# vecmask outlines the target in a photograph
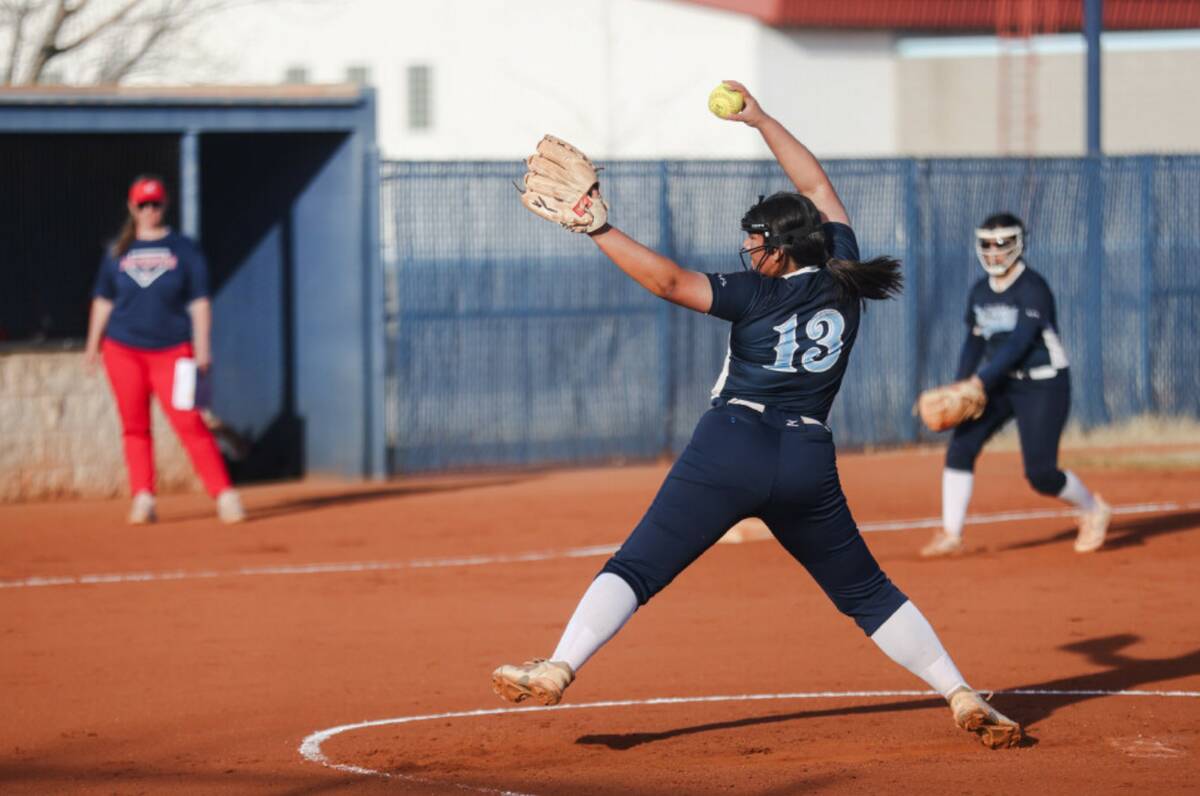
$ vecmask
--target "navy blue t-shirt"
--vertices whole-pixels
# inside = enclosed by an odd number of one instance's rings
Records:
[[[805,267],[779,278],[767,277],[756,271],[709,274],[714,300],[708,314],[733,322],[726,365],[713,389],[713,398],[737,398],[773,406],[824,422],[840,386],[859,325],[860,301],[839,299],[832,276],[822,267]],[[823,225],[832,258],[857,261],[861,258],[853,229],[838,222]]]
[[[982,278],[971,288],[965,318],[969,333],[960,361],[958,378],[964,378],[974,372],[981,359],[985,362],[978,374],[989,388],[997,385],[1013,371],[1052,368],[1062,370],[1068,366],[1066,354],[1058,335],[1055,302],[1049,286],[1041,275],[1022,263],[1023,270],[1014,282],[1001,292],[993,290],[989,277]]]
[[[202,252],[194,241],[171,230],[163,239],[149,241],[135,240],[125,254],[115,258],[108,251],[101,263],[92,295],[112,301],[114,306],[105,334],[116,342],[139,348],[162,349],[191,341],[192,327],[187,307],[190,302],[208,296],[207,266]]]

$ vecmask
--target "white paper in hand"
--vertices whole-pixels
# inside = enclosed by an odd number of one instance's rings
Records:
[[[179,358],[175,363],[172,391],[172,405],[174,409],[184,411],[194,409],[195,403],[197,370],[195,360],[190,358]]]

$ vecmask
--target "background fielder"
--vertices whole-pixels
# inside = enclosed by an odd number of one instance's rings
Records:
[[[982,415],[956,427],[947,451],[942,490],[943,527],[921,551],[924,557],[951,555],[962,550],[964,522],[973,487],[974,463],[986,441],[1011,418],[1016,417],[1025,474],[1030,485],[1040,494],[1057,497],[1080,509],[1079,530],[1074,546],[1077,552],[1092,552],[1103,545],[1112,509],[1097,495],[1093,495],[1074,473],[1058,469],[1058,446],[1070,407],[1070,386],[1067,356],[1058,336],[1055,301],[1046,280],[1023,261],[1025,233],[1023,221],[1008,212],[991,215],[975,231],[977,259],[987,274],[971,288],[965,319],[968,332],[961,351],[956,380],[972,380],[986,391],[987,399]]]

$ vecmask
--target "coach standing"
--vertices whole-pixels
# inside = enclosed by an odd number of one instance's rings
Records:
[[[124,451],[133,499],[128,521],[136,525],[155,521],[155,478],[150,423],[150,395],[156,395],[163,410],[179,436],[208,494],[215,498],[218,516],[224,522],[241,522],[246,514],[213,438],[197,409],[176,409],[171,401],[177,360],[193,357],[197,371],[206,372],[211,362],[210,336],[211,318],[206,262],[197,243],[163,224],[168,196],[161,178],[141,175],[131,184],[128,195],[128,217],[118,237],[102,259],[93,294],[85,355],[89,367],[102,359],[113,389],[123,428]]]

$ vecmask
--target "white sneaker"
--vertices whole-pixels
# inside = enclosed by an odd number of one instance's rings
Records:
[[[1094,497],[1095,505],[1091,511],[1083,512],[1079,515],[1079,528],[1077,537],[1074,544],[1075,551],[1081,553],[1093,552],[1101,547],[1105,540],[1112,512],[1111,506],[1104,501],[1097,493]]]
[[[216,500],[216,505],[218,518],[224,523],[231,524],[243,522],[246,518],[246,513],[238,493],[233,489],[226,489],[219,494]]]
[[[145,491],[139,491],[133,498],[128,518],[128,524],[140,525],[156,522],[156,500],[152,493]]]
[[[943,557],[957,555],[963,551],[963,537],[950,535],[943,530],[939,530],[930,542],[925,545],[920,552],[921,556],[927,558]]]

